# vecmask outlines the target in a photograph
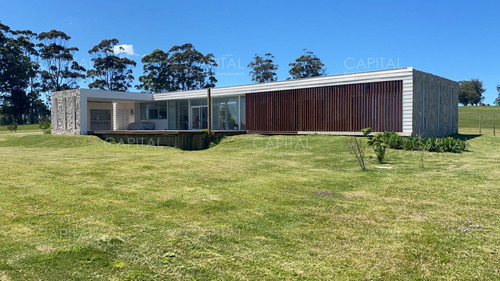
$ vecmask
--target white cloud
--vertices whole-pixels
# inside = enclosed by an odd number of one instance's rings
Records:
[[[135,54],[134,50],[133,45],[121,44],[123,45],[117,45],[113,47],[113,50],[114,54],[118,55],[119,54],[124,53],[128,55],[135,55]]]

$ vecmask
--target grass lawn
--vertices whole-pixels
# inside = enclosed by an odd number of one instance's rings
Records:
[[[41,131],[39,127],[39,124],[28,124],[26,125],[18,125],[18,129],[17,130],[18,132],[25,131],[35,131],[39,130]],[[0,126],[0,132],[9,132],[8,127],[9,126]]]
[[[366,149],[368,171],[362,172],[346,148],[346,136],[271,136],[245,135],[226,138],[218,146],[202,151],[182,151],[172,148],[109,144],[91,136],[53,136],[34,131],[11,133],[3,130],[0,134],[0,280],[167,280],[171,279],[226,280],[300,279],[305,280],[430,280],[499,280],[500,273],[500,137],[488,134],[470,139],[470,151],[460,154],[426,152],[422,169],[419,152],[387,150],[385,165],[378,164],[373,151]],[[474,133],[474,127],[461,127],[461,132]],[[461,124],[465,110],[460,108]]]
[[[479,133],[479,125],[481,120],[481,134],[486,134],[493,135],[493,125],[495,120],[496,133],[500,133],[500,106],[485,106],[477,107],[469,106],[465,107],[460,105],[459,110],[459,127],[461,130],[461,132],[477,134]]]

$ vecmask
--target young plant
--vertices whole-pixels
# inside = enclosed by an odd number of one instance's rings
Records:
[[[383,163],[385,155],[386,149],[386,143],[384,139],[385,134],[383,133],[377,133],[374,137],[370,137],[369,141],[368,139],[368,144],[372,147],[377,157],[377,159],[379,163]]]
[[[364,172],[366,169],[364,158],[364,149],[360,140],[359,140],[355,137],[351,137],[347,139],[347,144],[351,152],[352,152],[356,159],[360,167]]]

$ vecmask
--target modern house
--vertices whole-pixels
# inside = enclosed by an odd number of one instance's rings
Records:
[[[359,133],[362,128],[371,127],[374,132],[394,131],[404,135],[416,135],[424,137],[449,135],[458,132],[458,83],[441,77],[419,71],[410,67],[406,68],[317,77],[249,85],[215,88],[211,89],[211,102],[209,107],[206,89],[154,94],[78,89],[51,93],[52,134],[87,134],[99,131],[118,131],[122,132],[139,130],[166,131],[182,131],[206,129],[211,119],[211,130],[254,133],[284,133],[307,134],[313,133],[348,134]]]

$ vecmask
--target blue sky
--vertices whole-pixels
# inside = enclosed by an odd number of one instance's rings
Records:
[[[458,81],[473,78],[483,79],[486,90],[484,102],[491,103],[498,95],[495,85],[500,84],[500,38],[495,31],[500,30],[500,1],[274,1],[75,1],[14,1],[0,0],[0,21],[14,29],[30,29],[36,32],[58,29],[72,36],[71,44],[81,49],[75,56],[81,64],[91,65],[87,51],[103,39],[116,38],[123,44],[133,45],[134,53],[130,57],[139,62],[142,56],[156,49],[169,50],[172,46],[190,42],[202,53],[213,53],[220,65],[217,71],[218,86],[226,86],[252,83],[246,66],[252,59],[254,54],[272,53],[279,67],[278,80],[285,80],[288,76],[289,63],[302,54],[304,47],[312,51],[325,63],[328,75],[343,73],[412,66],[417,69]],[[142,74],[142,64],[133,70],[136,78]]]

